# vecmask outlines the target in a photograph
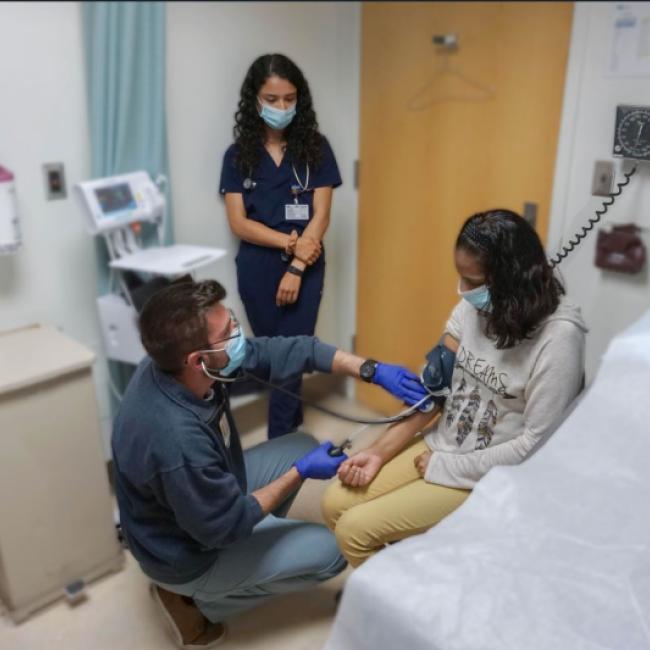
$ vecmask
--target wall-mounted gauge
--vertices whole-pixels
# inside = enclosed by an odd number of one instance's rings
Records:
[[[617,106],[613,156],[641,160],[650,161],[650,107],[626,105]]]

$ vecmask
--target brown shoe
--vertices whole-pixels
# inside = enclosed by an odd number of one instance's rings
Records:
[[[211,623],[198,609],[191,598],[179,595],[152,584],[151,589],[151,594],[154,600],[158,605],[161,613],[174,640],[180,648],[191,650],[206,649],[215,647],[224,641],[226,636],[226,626],[221,623]]]

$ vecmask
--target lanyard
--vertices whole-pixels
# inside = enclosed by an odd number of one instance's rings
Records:
[[[306,172],[305,183],[303,184],[300,179],[294,164],[292,162],[292,170],[298,186],[292,185],[291,190],[294,196],[294,203],[298,205],[298,195],[299,193],[307,191],[309,184],[310,170],[309,165],[310,164],[306,163]]]

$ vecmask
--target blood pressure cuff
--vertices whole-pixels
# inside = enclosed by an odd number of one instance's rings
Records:
[[[422,383],[429,392],[434,393],[433,398],[434,402],[439,405],[444,404],[448,393],[451,389],[452,378],[456,354],[443,344],[441,340],[426,356],[426,364],[423,369],[421,376]],[[440,395],[435,395],[435,393],[440,393]]]

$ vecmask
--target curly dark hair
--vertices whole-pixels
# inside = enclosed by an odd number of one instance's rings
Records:
[[[297,93],[296,115],[284,132],[287,143],[287,152],[292,160],[318,167],[322,157],[321,147],[322,137],[319,131],[309,86],[302,72],[289,58],[282,54],[275,53],[258,57],[251,65],[241,86],[239,103],[235,118],[234,136],[238,149],[237,166],[242,174],[247,175],[255,169],[260,159],[260,148],[264,141],[265,133],[265,125],[259,114],[257,97],[260,89],[269,77],[277,76],[288,81],[296,87]]]
[[[561,297],[565,292],[563,285],[554,275],[538,235],[532,226],[520,215],[505,209],[494,209],[472,215],[466,220],[457,238],[456,247],[461,248],[476,256],[483,269],[491,297],[491,310],[485,313],[487,321],[486,334],[496,340],[497,349],[511,348],[526,338],[530,338],[540,323],[557,309]]]
[[[212,307],[225,298],[226,292],[223,286],[213,279],[195,282],[190,278],[177,281],[153,294],[146,302],[139,317],[139,326],[141,341],[148,354],[162,370],[171,374],[176,374],[182,370],[185,357],[191,352],[209,347],[206,314]]]

